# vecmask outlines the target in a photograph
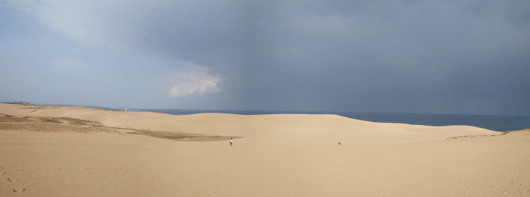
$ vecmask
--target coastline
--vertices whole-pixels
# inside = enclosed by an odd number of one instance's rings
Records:
[[[261,115],[284,114],[317,114],[321,115],[328,114],[337,115],[353,119],[361,120],[380,123],[397,123],[413,125],[434,126],[472,126],[499,132],[505,132],[521,130],[529,128],[530,116],[517,116],[495,115],[463,114],[432,114],[410,113],[374,113],[352,112],[335,112],[331,111],[327,112],[319,111],[275,111],[253,110],[200,110],[178,109],[142,109],[132,108],[125,110],[128,108],[120,108],[96,107],[86,106],[64,105],[46,105],[20,104],[18,103],[14,105],[28,106],[38,108],[50,107],[51,108],[80,109],[110,111],[143,112],[150,112],[174,115],[182,115],[205,114],[215,113],[241,115]],[[8,103],[4,102],[4,104],[14,104]]]

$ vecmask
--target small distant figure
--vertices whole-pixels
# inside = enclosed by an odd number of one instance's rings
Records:
[[[338,142],[338,145],[341,145],[341,142]]]
[[[230,140],[230,146],[232,146],[233,142],[232,137]]]

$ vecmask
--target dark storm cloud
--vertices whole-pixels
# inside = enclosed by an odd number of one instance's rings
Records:
[[[298,1],[294,2],[278,1],[226,1],[200,2],[195,1],[188,3],[173,3],[149,4],[142,2],[127,5],[113,16],[115,22],[108,22],[113,27],[109,33],[118,45],[169,58],[183,59],[208,67],[225,78],[222,88],[224,94],[236,94],[241,96],[238,108],[277,110],[325,110],[383,112],[510,114],[530,114],[530,54],[529,50],[530,8],[528,1]]]

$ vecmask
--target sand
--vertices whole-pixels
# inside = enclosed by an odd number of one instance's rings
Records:
[[[201,114],[178,116],[146,112],[128,112],[66,106],[31,106],[7,104],[0,104],[0,171],[0,196],[530,196],[530,129],[506,134],[469,126],[448,126],[440,127],[387,123],[377,123],[351,119],[335,115],[261,115]],[[229,145],[228,138],[234,138],[234,146]]]

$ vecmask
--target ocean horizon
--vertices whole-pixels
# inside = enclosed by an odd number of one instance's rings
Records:
[[[283,114],[335,114],[349,118],[374,122],[391,123],[400,123],[417,125],[438,126],[463,125],[473,126],[501,132],[513,131],[530,128],[530,116],[516,116],[494,115],[478,115],[456,114],[426,114],[404,113],[370,113],[348,112],[305,111],[275,111],[253,110],[194,110],[172,109],[130,109],[130,111],[144,111],[171,114],[172,115],[187,115],[201,113],[223,113],[245,115]]]

